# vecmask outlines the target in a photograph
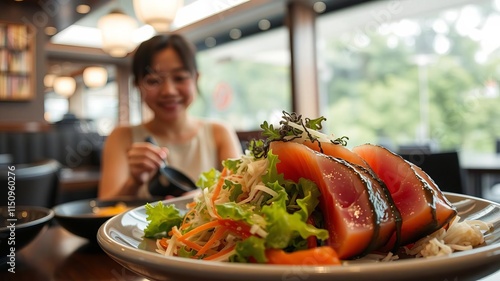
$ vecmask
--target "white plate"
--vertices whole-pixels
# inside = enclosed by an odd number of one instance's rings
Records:
[[[462,219],[478,219],[494,225],[494,232],[486,234],[486,245],[468,251],[458,252],[445,257],[440,257],[398,260],[391,262],[358,262],[342,266],[317,266],[311,265],[289,266],[261,265],[203,261],[183,258],[161,256],[155,252],[155,240],[142,238],[143,230],[147,224],[144,205],[112,218],[102,225],[97,234],[98,241],[103,250],[116,261],[133,272],[153,280],[256,280],[260,281],[271,280],[309,281],[326,280],[378,280],[382,281],[393,280],[446,280],[453,281],[476,280],[500,269],[500,204],[477,198],[458,194],[446,193],[447,198],[456,205]],[[179,209],[184,209],[186,203],[190,202],[193,198],[177,198],[163,202],[167,204],[175,204]]]

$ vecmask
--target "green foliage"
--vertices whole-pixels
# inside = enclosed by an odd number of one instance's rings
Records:
[[[480,44],[469,37],[458,34],[452,23],[448,23],[450,31],[446,36],[450,42],[450,51],[445,54],[424,53],[433,50],[432,41],[439,35],[427,25],[440,16],[436,14],[427,18],[409,19],[418,23],[421,29],[420,34],[407,38],[397,37],[393,34],[382,35],[375,32],[364,34],[369,37],[369,45],[359,48],[352,42],[333,37],[327,44],[327,51],[321,56],[333,75],[331,79],[323,81],[326,90],[325,131],[349,136],[353,146],[367,142],[377,143],[390,139],[394,148],[401,144],[415,143],[419,141],[419,132],[425,119],[421,117],[422,104],[428,104],[428,140],[437,144],[440,149],[461,149],[479,151],[493,151],[495,138],[500,137],[500,124],[495,120],[500,120],[500,96],[496,85],[496,95],[494,91],[489,97],[485,96],[486,84],[494,85],[500,83],[500,53],[490,55],[490,59],[484,63],[478,63],[476,59]],[[423,65],[416,64],[418,55],[427,55],[429,62]],[[491,13],[499,13],[480,6],[485,18]],[[398,39],[398,44],[388,47],[388,41]],[[425,102],[426,91],[429,97]]]

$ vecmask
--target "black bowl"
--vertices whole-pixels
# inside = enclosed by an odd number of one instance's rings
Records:
[[[17,252],[34,240],[43,229],[48,226],[48,224],[54,216],[54,212],[50,209],[42,207],[28,206],[11,206],[10,209],[6,206],[0,206],[0,217],[5,218],[5,219],[0,220],[0,255],[3,264],[4,258],[8,261],[12,251]]]
[[[55,217],[56,221],[63,227],[70,232],[76,235],[87,239],[92,242],[96,242],[96,237],[99,227],[106,221],[112,217],[129,209],[144,205],[149,202],[154,202],[160,200],[159,198],[148,199],[118,198],[118,199],[109,200],[89,199],[74,201],[60,204],[54,207]],[[96,213],[96,209],[100,209],[102,211],[106,210],[107,214]],[[108,212],[112,207],[112,211]]]

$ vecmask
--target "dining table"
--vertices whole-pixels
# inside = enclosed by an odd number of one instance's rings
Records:
[[[75,235],[69,232],[62,227],[56,224],[46,228],[28,245],[16,253],[15,266],[15,273],[11,273],[4,266],[0,272],[0,280],[27,281],[67,281],[72,280],[77,281],[81,280],[100,281],[148,281],[149,279],[143,277],[127,269],[115,261],[102,250],[96,241],[91,241]],[[478,281],[496,281],[500,280],[500,267],[497,272]]]
[[[28,245],[16,252],[14,273],[7,270],[11,267],[4,264],[0,274],[0,280],[27,281],[48,281],[87,280],[98,281],[102,280],[111,281],[148,281],[143,277],[138,275],[130,271],[115,261],[102,250],[96,241],[91,241],[72,234],[59,225],[54,224],[44,230]]]

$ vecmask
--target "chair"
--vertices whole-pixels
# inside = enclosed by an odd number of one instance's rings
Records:
[[[451,151],[450,152],[420,153],[400,154],[404,159],[418,166],[430,176],[442,191],[465,194],[464,185],[465,180],[464,177],[464,173],[460,165],[458,151]]]
[[[4,165],[8,165],[12,163],[12,155],[10,154],[0,154],[0,166]]]
[[[484,194],[484,198],[495,201],[500,202],[500,175],[496,174],[489,174],[484,177],[485,184],[483,184],[482,189],[482,193]],[[496,153],[497,157],[500,157],[500,139],[496,139]]]
[[[58,161],[51,159],[34,163],[26,164],[13,164],[9,166],[2,166],[2,172],[0,175],[0,182],[3,191],[0,194],[0,205],[7,205],[7,202],[14,201],[16,206],[37,206],[51,208],[55,205],[58,192],[59,177],[60,165]],[[10,187],[13,187],[14,194],[9,194]],[[16,167],[9,173],[10,170],[6,167]]]
[[[262,130],[256,130],[254,131],[241,131],[237,132],[237,135],[241,145],[243,151],[245,151],[248,147],[249,144],[251,140],[256,139],[256,140],[261,139],[262,139]]]
[[[407,145],[402,145],[398,146],[398,153],[401,154],[418,154],[416,153],[422,154],[420,153],[430,154],[432,150],[429,144],[405,144]]]

